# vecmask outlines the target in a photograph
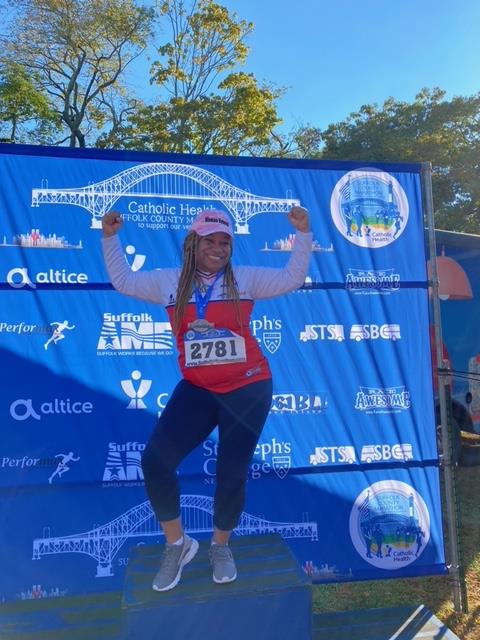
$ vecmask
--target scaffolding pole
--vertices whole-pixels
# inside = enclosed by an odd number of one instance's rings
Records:
[[[456,495],[456,459],[452,456],[454,445],[450,390],[449,384],[451,377],[443,355],[441,314],[440,306],[438,273],[437,269],[432,187],[432,170],[430,162],[423,162],[422,167],[422,180],[425,209],[427,220],[430,260],[430,282],[433,311],[433,317],[436,357],[438,371],[434,373],[438,378],[439,405],[440,409],[442,454],[440,458],[440,464],[443,471],[448,543],[449,558],[447,562],[452,584],[452,596],[455,612],[467,612],[467,603],[459,540],[458,511],[458,505]]]

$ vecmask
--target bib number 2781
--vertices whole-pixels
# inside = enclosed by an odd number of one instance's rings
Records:
[[[245,343],[243,338],[233,333],[229,336],[215,337],[201,337],[197,334],[191,339],[185,339],[185,364],[190,367],[194,366],[220,364],[228,362],[243,362],[246,360],[245,351]]]

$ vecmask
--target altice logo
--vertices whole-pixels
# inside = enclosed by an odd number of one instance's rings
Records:
[[[84,273],[68,272],[64,269],[50,269],[45,272],[38,272],[32,281],[27,268],[21,267],[14,267],[7,274],[6,279],[9,285],[13,288],[22,288],[26,286],[35,289],[38,284],[85,284],[88,280],[88,276]]]
[[[10,414],[13,419],[19,421],[24,421],[30,418],[37,420],[41,420],[42,416],[76,414],[90,414],[93,410],[93,405],[91,402],[73,401],[70,398],[64,399],[55,398],[55,399],[40,404],[37,411],[34,406],[32,399],[18,399],[12,402],[10,406]]]

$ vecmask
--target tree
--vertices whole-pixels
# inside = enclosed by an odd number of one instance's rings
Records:
[[[480,233],[480,94],[469,97],[456,97],[449,101],[445,99],[445,92],[437,88],[432,90],[423,89],[412,103],[402,102],[389,98],[380,109],[375,105],[364,105],[344,121],[329,126],[322,134],[323,144],[322,157],[328,159],[354,160],[380,162],[409,162],[430,161],[433,167],[432,178],[436,224],[438,228],[476,233]]]
[[[152,64],[152,82],[159,91],[159,99],[153,104],[141,105],[125,127],[114,136],[105,137],[101,144],[127,148],[134,148],[183,153],[252,154],[266,146],[275,127],[280,121],[277,115],[275,102],[281,91],[265,85],[259,85],[252,74],[231,70],[245,62],[248,52],[245,40],[254,27],[212,0],[164,0],[158,4],[159,14],[170,33],[172,39],[158,48],[160,58]]]
[[[58,130],[59,122],[49,105],[48,98],[36,89],[27,74],[24,68],[16,63],[10,63],[3,66],[0,71],[0,130],[3,139],[13,142],[27,143],[32,141],[41,142],[48,142],[51,133]]]
[[[9,17],[10,29],[0,39],[3,51],[0,60],[17,62],[25,69],[36,88],[49,97],[51,107],[63,124],[65,135],[58,143],[69,142],[70,146],[86,146],[87,138],[92,137],[108,123],[116,100],[121,100],[122,75],[128,65],[144,50],[153,19],[153,10],[137,5],[134,0],[17,0],[0,3],[3,15]]]

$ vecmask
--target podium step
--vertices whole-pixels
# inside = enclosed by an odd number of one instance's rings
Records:
[[[343,612],[315,614],[313,618],[313,640],[439,640],[459,640],[457,636],[451,631],[423,605],[411,606],[358,610]]]
[[[184,568],[180,584],[171,591],[159,593],[152,590],[151,583],[159,565],[163,545],[137,547],[132,552],[126,574],[122,606],[121,640],[157,640],[161,637],[194,640],[244,640],[250,638],[293,640],[312,640],[312,599],[311,582],[280,535],[269,535],[232,538],[230,544],[237,565],[238,577],[235,582],[219,585],[214,583],[208,558],[209,541],[202,541],[196,558]]]
[[[18,600],[0,604],[0,640],[117,640],[120,626],[120,612],[121,594],[117,592],[105,592],[92,594],[23,600]]]
[[[98,593],[68,597],[15,601],[0,604],[0,640],[119,640],[121,623],[121,593]],[[427,609],[422,605],[329,613],[318,613],[313,615],[313,640],[440,640],[460,640],[457,636]],[[249,640],[273,640],[273,636],[266,634],[262,636],[253,636]],[[160,640],[165,637],[158,628],[156,638]],[[283,636],[279,635],[274,640],[283,640]]]

